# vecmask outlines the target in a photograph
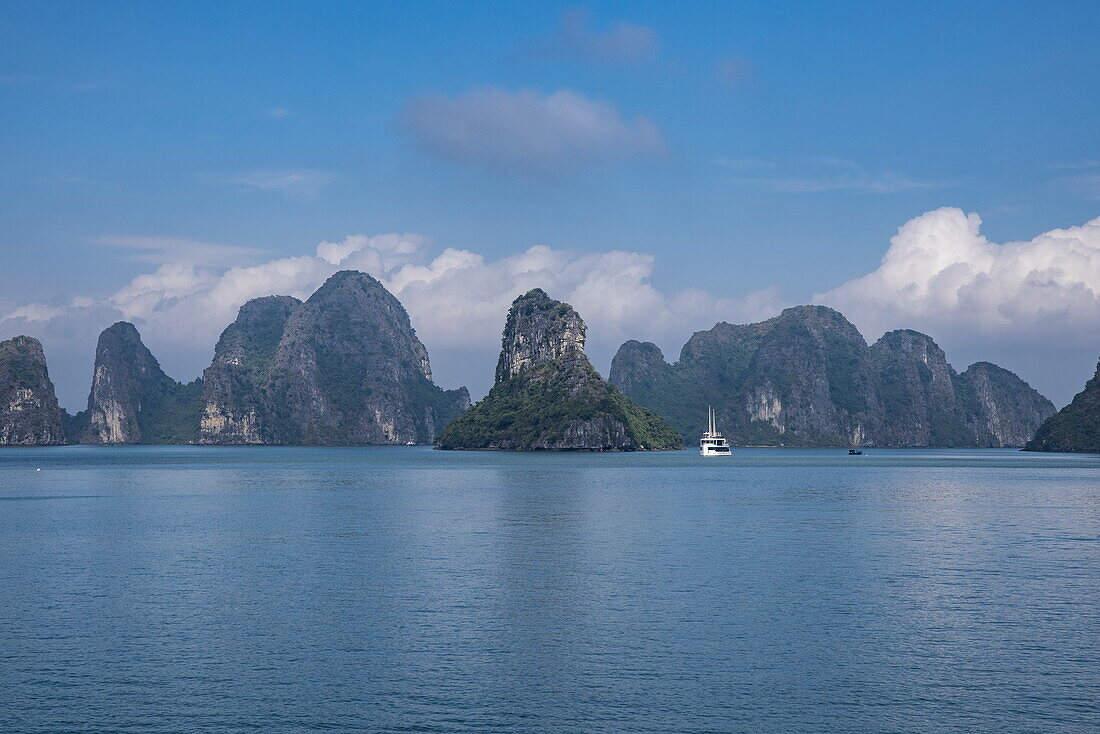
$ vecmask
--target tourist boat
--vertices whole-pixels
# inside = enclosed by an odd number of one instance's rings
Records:
[[[723,435],[717,431],[716,427],[715,412],[708,405],[708,424],[707,431],[704,432],[700,440],[700,455],[705,457],[708,456],[731,456],[731,451],[727,440]]]

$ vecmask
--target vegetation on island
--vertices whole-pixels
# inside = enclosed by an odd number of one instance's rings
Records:
[[[495,385],[487,396],[444,429],[438,441],[439,448],[534,450],[548,450],[562,447],[570,442],[571,432],[586,431],[590,437],[603,437],[581,448],[589,450],[651,449],[680,448],[680,437],[653,411],[639,406],[601,378],[590,364],[566,365],[561,359],[539,365],[527,373],[509,378]]]
[[[640,406],[600,377],[583,352],[586,328],[579,314],[570,305],[553,299],[540,289],[534,289],[512,302],[502,336],[502,347],[495,374],[495,384],[486,397],[444,429],[436,445],[442,449],[553,450],[653,450],[681,448],[681,437],[653,411]]]
[[[1077,394],[1071,403],[1045,421],[1025,448],[1030,451],[1100,453],[1100,363],[1098,363],[1096,373],[1086,384],[1084,390]]]
[[[719,426],[735,444],[805,447],[882,446],[1023,446],[1043,420],[1055,411],[1052,404],[1013,373],[988,363],[976,363],[960,375],[949,364],[943,352],[928,335],[905,329],[889,332],[871,346],[842,314],[824,306],[801,306],[784,310],[779,316],[756,324],[736,325],[722,322],[690,337],[675,364],[667,363],[657,345],[633,341],[624,342],[611,365],[610,381],[631,398],[660,414],[690,442],[703,432],[708,405],[716,409]]]

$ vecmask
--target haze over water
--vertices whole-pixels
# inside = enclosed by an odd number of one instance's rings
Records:
[[[1100,456],[1036,455],[1010,451],[879,451],[853,458],[834,450],[735,450],[733,460],[702,460],[693,451],[649,454],[514,454],[437,452],[422,448],[311,448],[68,447],[0,451],[0,731],[420,731],[431,732],[840,732],[1096,731],[1100,713]]]

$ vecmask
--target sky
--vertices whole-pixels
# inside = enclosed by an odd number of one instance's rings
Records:
[[[513,296],[535,285],[576,306],[589,325],[589,354],[604,374],[619,343],[630,338],[655,341],[672,362],[691,333],[722,320],[741,323],[768,318],[787,306],[816,302],[839,308],[872,342],[888,329],[915,328],[935,337],[957,369],[987,359],[1014,371],[1061,406],[1094,371],[1100,346],[1100,6],[1094,2],[551,3],[0,2],[0,339],[24,333],[42,339],[62,405],[76,411],[86,401],[97,334],[117,319],[132,320],[171,376],[190,381],[209,363],[217,336],[248,298],[279,292],[305,298],[337,269],[370,271],[401,299],[429,350],[438,384],[484,394],[490,384],[505,313]]]

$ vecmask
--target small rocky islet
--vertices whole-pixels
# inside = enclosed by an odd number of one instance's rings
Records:
[[[508,313],[493,385],[487,396],[444,429],[436,446],[442,449],[472,449],[542,451],[588,450],[607,451],[667,450],[682,448],[682,438],[655,413],[639,406],[600,377],[584,353],[586,325],[571,305],[550,298],[543,290],[536,288],[515,299]]]
[[[58,406],[40,342],[24,335],[0,343],[0,445],[121,444],[306,445],[435,444],[444,449],[552,450],[644,450],[677,448],[700,435],[709,404],[735,444],[784,446],[1013,447],[1054,451],[1100,451],[1100,372],[1062,412],[1012,372],[982,361],[957,374],[932,338],[912,330],[890,331],[870,346],[842,314],[822,306],[798,306],[760,324],[720,324],[691,336],[672,365],[651,342],[626,341],[617,352],[605,382],[584,355],[585,323],[574,309],[537,288],[517,298],[509,310],[492,390],[472,408],[466,388],[446,390],[434,384],[428,355],[400,302],[369,274],[341,270],[304,302],[289,296],[270,296],[247,301],[217,342],[212,362],[199,379],[183,384],[166,375],[132,323],[118,322],[99,335],[87,409],[71,416]]]

